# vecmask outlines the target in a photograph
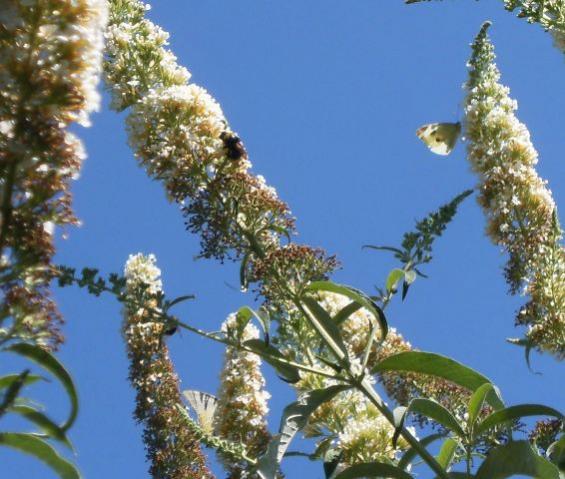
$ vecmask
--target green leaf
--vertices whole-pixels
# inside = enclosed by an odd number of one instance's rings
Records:
[[[68,395],[71,405],[71,410],[67,419],[60,427],[64,430],[68,430],[74,422],[78,413],[78,397],[74,383],[71,376],[63,366],[53,355],[37,346],[25,343],[18,343],[5,348],[5,351],[13,352],[34,362],[48,371],[61,382]]]
[[[565,472],[565,435],[562,435],[559,439],[550,445],[547,449],[547,456],[551,462],[555,464],[560,470]]]
[[[48,436],[61,442],[71,449],[72,449],[72,445],[66,436],[65,431],[43,413],[32,407],[25,405],[18,405],[10,407],[9,411],[20,415],[36,425]]]
[[[335,385],[324,389],[320,389],[309,391],[301,395],[296,402],[291,403],[284,409],[278,434],[272,438],[267,447],[267,451],[258,459],[256,467],[258,473],[262,479],[275,479],[279,465],[290,443],[298,431],[304,428],[311,414],[322,404],[334,398],[337,394],[352,387],[348,385]]]
[[[348,286],[342,285],[327,281],[318,281],[310,284],[306,289],[310,291],[323,291],[332,292],[347,297],[369,311],[375,318],[379,324],[382,332],[381,341],[386,338],[388,331],[388,325],[383,311],[366,295],[362,292]]]
[[[405,299],[409,290],[410,284],[405,281],[403,281],[402,290],[402,294],[401,298],[403,302]]]
[[[250,260],[250,253],[247,253],[243,258],[241,262],[239,276],[240,274],[240,285],[243,291],[246,291],[248,287],[247,270],[247,266]]]
[[[450,479],[474,479],[474,476],[466,474],[467,473],[461,472],[448,472],[446,476]],[[437,475],[435,479],[441,479]]]
[[[419,455],[418,451],[412,447],[406,450],[406,451],[401,458],[398,463],[398,467],[405,469],[409,466],[414,459]],[[437,440],[445,437],[446,434],[436,433],[427,436],[419,440],[420,444],[425,447]]]
[[[345,321],[353,314],[363,307],[360,304],[354,301],[353,301],[340,310],[333,318],[334,322],[339,326]]]
[[[370,463],[362,463],[353,465],[335,476],[333,479],[346,479],[369,478],[383,478],[406,479],[412,479],[414,477],[399,467],[388,464],[376,462],[372,462]]]
[[[2,445],[16,449],[22,452],[33,456],[47,465],[62,479],[80,479],[81,475],[75,466],[60,456],[54,448],[41,439],[30,434],[20,433],[0,433],[0,445]]]
[[[343,452],[336,448],[325,451],[323,458],[323,467],[326,479],[332,478],[343,456]]]
[[[337,325],[325,309],[314,299],[305,295],[301,300],[308,309],[315,317],[322,327],[342,352],[345,358],[348,358],[348,353],[340,331]]]
[[[498,425],[507,423],[520,418],[525,417],[543,415],[552,416],[562,420],[564,416],[559,411],[547,406],[536,404],[524,404],[520,405],[517,405],[495,411],[488,416],[475,428],[474,435],[477,437]]]
[[[458,447],[458,443],[452,438],[447,438],[442,445],[440,450],[436,458],[437,462],[446,470],[450,467]]]
[[[19,394],[25,383],[25,379],[28,375],[30,371],[26,369],[10,384],[5,393],[0,403],[0,417],[5,413],[7,409],[13,405],[18,399]]]
[[[405,276],[405,274],[404,270],[397,268],[391,271],[388,276],[386,282],[386,289],[390,292],[396,291],[398,282]]]
[[[476,479],[502,479],[518,475],[524,475],[530,477],[541,479],[559,479],[559,471],[557,467],[536,453],[531,446],[528,441],[515,441],[506,444],[490,451],[487,457],[479,468],[476,474]]]
[[[16,381],[21,377],[19,374],[12,374],[0,377],[0,391],[6,388],[8,388]],[[41,380],[46,380],[41,376],[28,374],[23,381],[23,385],[30,385],[37,382]]]
[[[275,368],[277,372],[282,378],[284,380],[290,383],[296,383],[301,379],[297,368],[286,363],[284,355],[272,345],[268,345],[263,341],[259,339],[251,339],[243,343],[243,346],[251,350],[263,358],[268,363]],[[279,360],[280,357],[283,361]]]
[[[468,428],[472,429],[480,413],[489,394],[496,394],[500,397],[496,387],[491,383],[485,383],[475,390],[471,397],[469,401],[468,408],[468,421],[467,419]]]
[[[372,369],[371,373],[376,374],[391,371],[400,371],[426,374],[445,379],[473,391],[482,385],[490,382],[488,378],[468,367],[452,359],[434,353],[415,351],[408,351],[389,356],[379,363]],[[505,406],[498,398],[489,396],[489,402],[496,410]]]
[[[530,339],[506,338],[508,343],[524,347],[525,357],[526,363],[529,370],[535,374],[541,374],[534,371],[531,366],[531,357],[530,359],[532,349],[534,345],[533,341]]]
[[[184,295],[178,297],[167,303],[166,308],[167,311],[174,306],[181,303],[186,301],[195,299],[195,295]]]
[[[397,254],[395,255],[403,255],[404,253],[403,251],[398,248],[389,246],[385,246],[367,245],[363,245],[362,248],[365,249],[370,249],[382,251],[387,251],[392,252]]]
[[[412,412],[423,415],[442,425],[462,438],[465,438],[465,432],[459,424],[456,418],[452,415],[450,411],[435,401],[423,398],[416,398],[411,401],[406,409],[406,410],[399,426],[402,427],[406,416],[409,412]]]

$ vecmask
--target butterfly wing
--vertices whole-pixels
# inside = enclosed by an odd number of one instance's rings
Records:
[[[427,124],[423,126],[416,131],[416,135],[424,142],[433,153],[444,156],[450,154],[456,143],[461,131],[461,123],[457,122],[458,123],[437,123]]]
[[[199,423],[203,430],[208,433],[212,433],[213,429],[214,417],[218,401],[217,398],[209,394],[203,392],[191,390],[183,391],[184,396],[197,415]]]

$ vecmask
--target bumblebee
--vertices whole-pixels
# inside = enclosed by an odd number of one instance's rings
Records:
[[[234,132],[225,131],[221,133],[220,137],[223,142],[226,152],[226,156],[230,159],[237,161],[243,158],[247,158],[247,153],[243,144],[241,140]]]

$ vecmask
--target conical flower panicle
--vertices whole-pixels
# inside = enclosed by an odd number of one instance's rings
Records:
[[[493,242],[510,254],[505,270],[506,279],[513,294],[520,292],[530,297],[530,301],[518,314],[517,323],[528,326],[526,334],[528,340],[537,350],[550,352],[560,359],[565,358],[565,251],[561,243],[562,232],[556,219],[556,207],[546,181],[540,178],[535,169],[539,156],[532,144],[528,130],[514,115],[518,103],[510,98],[508,88],[499,83],[500,73],[494,62],[494,49],[487,36],[488,22],[482,28],[472,47],[473,51],[469,64],[470,72],[466,88],[468,92],[465,103],[467,148],[468,158],[473,169],[479,176],[479,202],[487,217],[487,233]]]
[[[48,286],[55,273],[51,262],[54,252],[53,234],[56,227],[77,224],[71,206],[70,181],[78,176],[85,153],[80,140],[67,130],[72,121],[88,126],[90,113],[98,109],[99,95],[96,89],[101,71],[103,33],[107,14],[105,0],[31,0],[27,1],[5,0],[0,7],[0,271],[5,279],[0,286],[3,294],[0,306],[0,322],[10,318],[16,326],[15,337],[53,348],[62,340],[58,325],[60,317]]]
[[[279,248],[281,236],[293,230],[293,220],[287,205],[278,198],[275,189],[267,185],[263,177],[250,173],[251,164],[241,140],[230,128],[219,105],[205,89],[189,83],[190,73],[177,64],[175,56],[167,49],[168,34],[143,17],[148,6],[137,0],[112,0],[111,5],[110,25],[107,31],[108,53],[105,64],[105,79],[113,99],[112,104],[118,111],[131,106],[131,111],[127,121],[130,141],[135,154],[150,176],[163,181],[169,198],[181,206],[186,217],[188,230],[201,235],[202,257],[239,258],[246,254],[252,240],[266,250]]]
[[[177,407],[181,400],[178,378],[163,339],[165,324],[156,314],[159,310],[162,291],[160,274],[154,255],[131,255],[125,266],[127,296],[123,329],[130,363],[129,378],[136,391],[135,419],[145,427],[143,435],[152,478],[159,479],[197,479],[214,478],[208,469],[198,439],[187,426],[184,418]]]
[[[271,396],[265,389],[265,381],[260,369],[261,365],[261,358],[255,354],[239,350],[229,345],[226,349],[216,412],[215,417],[215,433],[222,438],[234,442],[243,444],[251,457],[257,457],[265,451],[270,437],[267,427],[268,400]],[[233,457],[221,454],[220,459],[230,474],[230,478],[240,478],[245,465],[233,461]],[[259,337],[259,331],[253,324],[248,323],[237,340],[242,342]],[[238,318],[236,314],[230,314],[222,326],[222,331],[227,332],[237,330]]]

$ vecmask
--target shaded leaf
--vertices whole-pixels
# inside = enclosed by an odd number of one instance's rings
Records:
[[[443,378],[468,389],[473,391],[482,385],[490,382],[488,378],[468,367],[450,358],[434,353],[415,351],[408,351],[389,356],[373,367],[371,373],[374,374],[391,371],[399,371],[421,373]],[[505,406],[498,398],[489,396],[489,402],[496,410]]]
[[[328,388],[315,390],[307,392],[301,395],[296,402],[291,403],[284,409],[278,434],[272,438],[267,447],[267,451],[259,458],[256,466],[257,472],[262,479],[275,479],[279,465],[290,443],[298,431],[304,428],[311,414],[322,404],[329,401],[339,393],[350,388],[348,385],[336,385]]]
[[[436,458],[437,462],[445,469],[449,468],[452,462],[458,447],[458,443],[452,438],[449,438],[444,441]]]
[[[398,463],[398,467],[405,469],[409,466],[414,459],[419,455],[418,451],[412,447],[408,448],[401,458]],[[427,436],[419,440],[420,444],[425,447],[437,440],[445,437],[445,434],[440,433],[436,433]]]
[[[0,444],[20,451],[33,456],[48,466],[62,479],[80,479],[81,477],[79,472],[75,466],[60,456],[54,448],[41,439],[31,434],[19,433],[0,433]]]
[[[243,343],[243,345],[263,358],[268,363],[275,368],[278,374],[286,381],[290,383],[297,383],[300,379],[299,371],[295,367],[290,365],[283,361],[279,360],[279,358],[283,360],[285,359],[283,354],[272,345],[268,345],[263,341],[259,339],[251,339]]]
[[[559,411],[547,406],[536,404],[523,404],[521,405],[517,405],[495,411],[485,418],[475,429],[474,434],[477,437],[486,432],[490,429],[498,425],[510,422],[523,417],[543,415],[552,416],[562,420],[564,416]]]
[[[465,432],[459,424],[456,418],[452,415],[450,411],[435,401],[423,398],[416,398],[411,401],[406,409],[400,425],[402,427],[406,415],[410,412],[415,412],[433,420],[456,434],[462,438],[465,436]]]
[[[64,430],[69,429],[74,422],[78,413],[78,398],[75,386],[71,376],[64,367],[53,355],[37,346],[25,343],[18,343],[5,348],[5,351],[13,352],[34,362],[48,371],[60,381],[66,391],[71,403],[71,410],[67,419],[60,427]]]
[[[325,453],[323,457],[323,466],[326,479],[330,479],[334,474],[342,458],[343,454],[339,449],[328,449]]]
[[[524,475],[530,477],[541,479],[559,479],[559,471],[556,466],[545,459],[536,453],[531,446],[528,441],[515,441],[496,448],[491,451],[479,468],[476,474],[476,479],[502,479],[510,477],[514,475]]]
[[[49,418],[46,415],[32,407],[24,405],[11,406],[10,411],[19,415],[25,418],[36,425],[48,436],[61,442],[71,449],[72,449],[71,444],[66,436],[65,431]]]
[[[560,439],[551,444],[547,449],[547,456],[551,462],[557,465],[559,469],[565,472],[565,435],[562,435]]]
[[[310,284],[306,289],[310,291],[323,291],[332,292],[347,297],[351,300],[356,302],[369,311],[370,314],[373,315],[379,324],[382,333],[381,340],[386,338],[388,331],[388,327],[385,315],[381,309],[366,295],[362,292],[353,288],[327,281],[318,281]]]
[[[413,476],[402,469],[396,466],[388,464],[376,462],[372,462],[370,463],[364,463],[356,464],[337,474],[333,479],[345,479],[368,478],[382,478],[405,479],[413,479]]]
[[[315,299],[305,296],[301,300],[309,310],[315,317],[320,324],[333,341],[339,348],[346,359],[348,357],[348,353],[340,331],[337,325],[328,313]]]
[[[469,428],[473,428],[478,416],[483,408],[489,394],[496,394],[502,403],[502,400],[497,387],[491,383],[485,383],[474,391],[469,401],[468,408],[468,414],[469,416],[467,422]]]
[[[174,306],[181,303],[186,301],[195,299],[195,295],[184,295],[176,298],[167,303],[165,308],[167,311]]]
[[[1,377],[0,378],[0,391],[11,386],[16,380],[22,376],[18,374],[11,374]],[[28,374],[23,381],[23,385],[30,385],[37,382],[41,380],[46,380],[41,376]]]
[[[334,322],[339,326],[341,324],[346,320],[353,314],[363,307],[357,302],[353,301],[340,310],[333,318]]]

